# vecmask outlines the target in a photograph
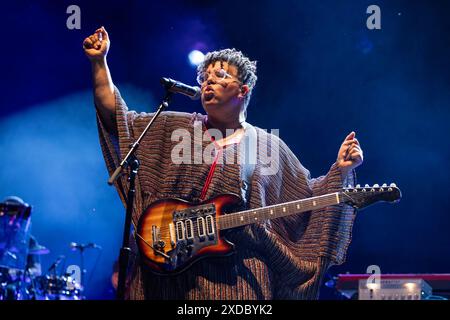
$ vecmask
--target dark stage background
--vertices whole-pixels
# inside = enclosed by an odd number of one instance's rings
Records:
[[[69,250],[69,242],[95,242],[103,247],[102,254],[95,250],[86,251],[86,261],[88,273],[87,297],[91,299],[108,299],[113,297],[110,281],[113,263],[120,247],[124,209],[114,189],[105,184],[108,177],[99,146],[92,97],[90,65],[82,50],[82,40],[104,24],[111,39],[109,63],[114,81],[131,108],[141,111],[153,110],[163,93],[158,80],[163,75],[194,84],[195,68],[189,63],[188,54],[193,49],[204,51],[234,46],[258,61],[258,81],[248,110],[250,122],[262,128],[280,128],[280,135],[314,176],[323,175],[334,161],[341,142],[350,131],[355,130],[364,150],[365,162],[357,171],[359,183],[397,183],[403,191],[403,200],[397,205],[379,204],[360,212],[354,225],[352,241],[345,264],[330,269],[329,276],[344,272],[365,273],[368,265],[378,265],[383,273],[446,273],[450,271],[450,210],[448,186],[450,93],[450,36],[450,1],[312,1],[173,1],[17,1],[2,3],[0,25],[2,42],[0,54],[2,76],[0,80],[0,146],[2,167],[0,171],[0,198],[15,194],[33,205],[33,235],[52,252],[42,257],[44,272],[59,255],[66,255],[66,265],[79,264],[79,254]],[[66,8],[73,3],[81,7],[81,30],[68,30]],[[381,30],[368,30],[366,9],[371,3],[381,7]],[[202,112],[201,104],[177,95],[170,110]],[[324,286],[321,298],[334,298],[332,290]]]

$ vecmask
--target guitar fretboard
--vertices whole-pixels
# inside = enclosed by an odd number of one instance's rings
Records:
[[[321,196],[310,198],[274,205],[266,207],[243,211],[222,216],[219,217],[217,222],[220,229],[223,230],[260,222],[267,220],[281,217],[322,208],[341,203],[339,191],[334,193],[328,194]]]

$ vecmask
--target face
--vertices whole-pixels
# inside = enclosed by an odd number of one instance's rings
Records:
[[[202,94],[201,96],[202,104],[207,114],[216,118],[227,117],[238,117],[244,102],[244,97],[249,88],[245,85],[242,85],[238,78],[238,70],[234,65],[230,65],[224,61],[216,61],[216,62],[208,66],[202,80],[201,87]]]

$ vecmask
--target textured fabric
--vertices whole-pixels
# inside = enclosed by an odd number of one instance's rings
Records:
[[[354,209],[346,205],[336,205],[323,209],[276,219],[231,230],[226,237],[237,246],[234,256],[205,259],[194,264],[188,271],[176,276],[168,277],[156,276],[144,268],[134,243],[135,254],[127,282],[127,298],[132,299],[317,299],[324,272],[332,265],[343,263],[351,237],[351,231],[355,215]],[[142,142],[137,153],[141,164],[136,182],[136,193],[132,223],[137,226],[141,213],[155,200],[165,198],[181,198],[190,201],[198,200],[210,168],[210,164],[174,164],[171,160],[171,151],[181,141],[172,141],[171,136],[175,129],[186,129],[194,136],[195,125],[204,122],[205,115],[174,112],[162,112]],[[326,175],[312,180],[308,172],[282,140],[255,126],[258,138],[258,149],[257,160],[252,179],[248,207],[256,208],[339,191],[343,184],[338,167],[334,163]],[[101,146],[108,170],[112,173],[128,150],[129,144],[135,140],[146,126],[152,114],[129,111],[116,87],[116,104],[117,136],[111,134],[106,131],[99,116],[97,116]],[[241,194],[243,167],[236,161],[218,164],[205,198],[225,193]],[[265,163],[259,146],[269,145],[269,153],[275,144],[279,144],[278,171],[272,175],[264,174]],[[124,205],[127,195],[127,174],[117,180],[116,187]],[[242,157],[238,143],[224,148],[224,153],[235,159]],[[200,141],[192,148],[206,148],[211,141]],[[349,183],[354,184],[354,171],[347,178]],[[198,153],[192,152],[191,158],[198,161]],[[203,123],[201,130],[206,130]]]

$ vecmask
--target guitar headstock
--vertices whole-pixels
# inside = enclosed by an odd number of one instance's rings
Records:
[[[343,189],[341,193],[344,202],[358,209],[361,209],[375,203],[380,201],[389,202],[398,202],[401,198],[401,192],[394,182],[389,185],[385,184],[381,186],[377,184],[370,186],[366,184],[364,187],[357,185],[355,187],[349,186]]]

